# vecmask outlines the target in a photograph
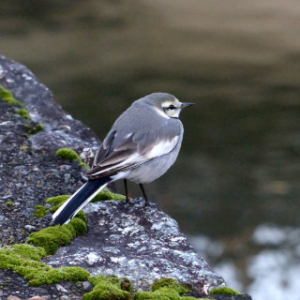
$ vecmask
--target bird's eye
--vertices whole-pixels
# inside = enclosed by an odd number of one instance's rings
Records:
[[[172,110],[175,109],[177,108],[173,105],[171,105],[167,108]]]

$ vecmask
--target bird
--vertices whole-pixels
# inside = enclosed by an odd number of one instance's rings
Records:
[[[184,131],[182,123],[179,119],[180,112],[185,108],[195,104],[181,102],[174,96],[168,93],[163,93],[159,92],[150,94],[139,99],[133,102],[131,106],[120,115],[116,120],[96,153],[91,169],[87,173],[88,181],[71,196],[52,216],[52,225],[62,225],[67,223],[101,191],[108,184],[117,180],[123,179],[125,184],[126,203],[129,203],[127,184],[127,179],[139,184],[145,201],[145,206],[150,205],[144,189],[143,184],[152,182],[163,175],[176,161],[182,142]]]

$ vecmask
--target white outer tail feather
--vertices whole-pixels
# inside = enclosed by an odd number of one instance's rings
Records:
[[[86,199],[85,202],[82,203],[64,224],[68,224],[75,215],[92,200],[100,191],[106,187],[108,183],[105,183],[105,184],[99,187],[99,189]],[[81,187],[62,205],[59,208],[52,216],[53,222],[56,218],[62,211],[66,206],[74,197],[87,183],[86,183]]]

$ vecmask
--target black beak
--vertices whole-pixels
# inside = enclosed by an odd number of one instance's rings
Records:
[[[181,107],[184,108],[194,105],[196,103],[181,103]]]

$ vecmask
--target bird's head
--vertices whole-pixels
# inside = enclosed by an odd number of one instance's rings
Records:
[[[195,103],[187,103],[181,102],[174,96],[170,94],[166,93],[154,93],[142,98],[147,104],[148,104],[152,106],[156,109],[159,114],[166,118],[178,118],[182,109],[189,106],[193,105]]]

